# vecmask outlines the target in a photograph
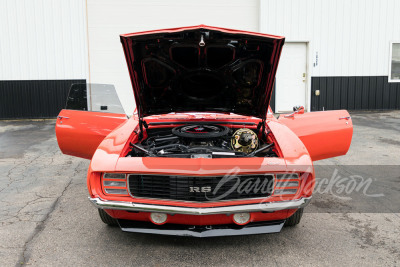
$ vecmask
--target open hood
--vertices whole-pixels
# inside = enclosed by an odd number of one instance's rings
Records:
[[[272,91],[281,50],[284,43],[284,37],[200,25],[198,26],[134,33],[121,35],[121,39],[133,87],[139,117],[172,112],[212,112],[233,113],[265,119]]]

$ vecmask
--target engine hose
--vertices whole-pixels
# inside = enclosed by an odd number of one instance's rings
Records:
[[[156,150],[158,150],[170,148],[178,148],[184,151],[186,151],[190,148],[186,146],[181,144],[169,144],[167,145],[166,145],[150,148],[150,152],[151,150],[152,152]]]
[[[148,155],[154,156],[154,154],[150,151],[149,151],[141,146],[131,143],[130,144],[130,145],[142,152],[146,153]]]
[[[256,150],[251,153],[248,154],[249,157],[255,156],[256,154],[264,151],[270,148],[274,145],[274,142],[271,143]]]
[[[206,150],[210,152],[233,152],[231,153],[236,152],[229,149],[227,149],[216,147],[211,147],[201,146],[197,146],[195,147],[190,147],[188,150],[188,152],[199,150]]]

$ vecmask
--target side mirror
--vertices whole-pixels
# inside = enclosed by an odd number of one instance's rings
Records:
[[[304,114],[305,110],[304,112],[304,106],[297,106],[293,107],[293,113],[283,116],[286,118],[290,117],[294,117],[294,114]]]

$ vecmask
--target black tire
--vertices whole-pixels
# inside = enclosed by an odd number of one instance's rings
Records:
[[[98,209],[99,215],[102,221],[106,224],[110,226],[118,226],[118,224],[117,220],[113,218],[109,215],[102,209]]]
[[[291,227],[296,225],[300,223],[303,213],[304,208],[300,208],[290,217],[285,221],[285,226],[287,226]]]

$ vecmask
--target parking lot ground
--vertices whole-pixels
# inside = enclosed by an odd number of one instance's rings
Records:
[[[400,213],[361,212],[306,212],[300,224],[292,228],[285,228],[278,234],[201,239],[126,233],[103,224],[98,217],[97,210],[87,201],[86,174],[89,161],[62,155],[58,148],[54,132],[54,120],[39,121],[0,121],[0,198],[0,266],[68,266],[72,265],[83,266],[118,266],[135,265],[158,266],[169,265],[182,266],[195,265],[228,266],[236,265],[257,266],[274,265],[278,266],[297,265],[309,266],[322,265],[362,265],[367,266],[386,265],[393,266],[400,265]],[[316,169],[328,165],[374,165],[384,169],[400,163],[400,111],[385,112],[353,112],[354,134],[350,152],[345,156],[316,162]],[[312,210],[323,206],[319,199],[314,199],[308,208]],[[328,205],[335,206],[340,202],[333,197]]]

